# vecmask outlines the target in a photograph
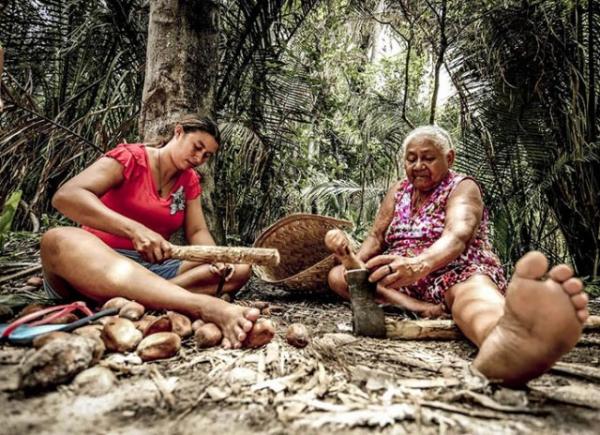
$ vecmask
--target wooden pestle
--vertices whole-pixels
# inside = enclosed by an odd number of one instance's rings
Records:
[[[230,247],[200,245],[180,246],[172,245],[172,258],[186,260],[195,261],[203,263],[214,263],[219,262],[237,264],[252,264],[264,266],[278,266],[280,259],[278,249],[262,248]]]

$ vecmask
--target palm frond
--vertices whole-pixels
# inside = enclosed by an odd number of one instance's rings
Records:
[[[512,234],[519,249],[510,253],[513,260],[526,249],[537,248],[556,256],[556,240],[564,240],[577,267],[582,274],[595,275],[599,271],[592,258],[600,256],[600,246],[596,236],[600,221],[600,198],[598,180],[598,143],[586,140],[590,122],[584,98],[595,80],[590,80],[588,64],[600,64],[598,59],[587,57],[585,53],[600,42],[597,34],[600,23],[595,6],[594,18],[588,17],[593,26],[587,29],[577,27],[585,14],[581,9],[561,2],[516,2],[509,2],[485,16],[455,48],[451,55],[450,71],[465,97],[462,108],[468,115],[464,117],[463,153],[457,165],[482,179],[492,211],[508,228],[506,235]],[[592,46],[584,47],[580,39],[587,30],[592,32]],[[532,235],[546,234],[552,228],[552,237]],[[527,205],[538,210],[524,209]]]

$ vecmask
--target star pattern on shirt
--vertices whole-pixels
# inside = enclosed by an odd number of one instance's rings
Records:
[[[178,190],[171,194],[170,214],[173,215],[180,211],[185,210],[185,204],[184,189],[181,185]]]

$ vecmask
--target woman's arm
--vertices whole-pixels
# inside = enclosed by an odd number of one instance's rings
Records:
[[[475,181],[467,179],[458,184],[448,198],[444,230],[440,238],[430,247],[421,253],[417,258],[428,266],[429,271],[434,271],[445,266],[460,256],[477,232],[483,215],[484,208],[480,190]]]
[[[57,191],[52,200],[52,205],[62,213],[77,223],[116,235],[131,239],[134,249],[150,262],[159,262],[170,257],[170,245],[161,235],[151,230],[142,224],[118,213],[106,206],[100,199],[103,194],[123,181],[123,166],[114,159],[109,157],[103,157],[69,180]]]
[[[357,254],[360,260],[366,261],[382,252],[385,247],[385,233],[391,222],[393,217],[395,206],[395,195],[400,185],[400,181],[390,188],[383,200],[372,227],[371,231],[363,242]]]
[[[411,284],[432,272],[445,266],[460,256],[478,229],[483,213],[483,203],[480,190],[474,180],[466,179],[458,184],[448,199],[444,229],[440,238],[419,255],[413,258],[400,257],[390,258],[382,258],[391,256],[379,256],[367,265],[371,268],[378,266],[382,266],[371,275],[372,281],[380,281],[384,285],[401,286]],[[395,273],[386,272],[388,263]]]
[[[123,180],[123,169],[120,163],[110,157],[103,157],[69,180],[57,191],[52,200],[52,205],[63,214],[78,223],[117,235],[125,237],[131,237],[135,227],[142,225],[108,208],[99,198],[112,188],[120,184]]]
[[[216,244],[208,228],[202,209],[200,198],[197,199],[186,201],[186,212],[185,216],[184,227],[186,238],[189,244],[196,245],[216,245]]]

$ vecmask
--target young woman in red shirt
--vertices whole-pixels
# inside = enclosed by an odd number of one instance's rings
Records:
[[[199,197],[202,190],[194,167],[204,164],[219,148],[219,130],[211,119],[186,117],[175,125],[172,137],[161,147],[149,147],[142,144],[121,144],[64,184],[53,197],[53,205],[66,216],[80,224],[82,228],[68,227],[54,228],[45,233],[40,244],[46,291],[57,299],[87,298],[100,303],[116,296],[134,300],[149,308],[174,310],[217,324],[223,332],[223,346],[236,348],[240,346],[259,314],[257,310],[233,305],[214,297],[221,275],[227,273],[223,291],[232,292],[243,286],[250,276],[250,266],[241,264],[226,268],[223,264],[210,265],[171,259],[170,245],[167,241],[176,230],[183,227],[189,244],[216,245],[206,225]]]

